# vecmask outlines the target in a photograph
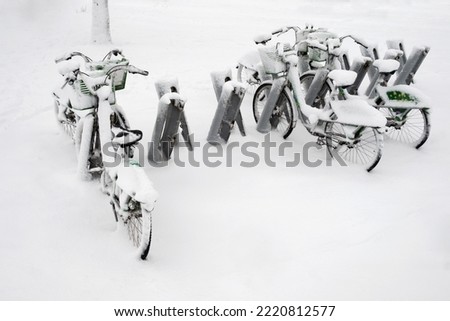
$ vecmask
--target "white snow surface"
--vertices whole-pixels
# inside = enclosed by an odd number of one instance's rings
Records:
[[[332,108],[337,116],[337,121],[347,124],[360,125],[375,127],[381,127],[385,126],[387,121],[385,117],[381,112],[377,110],[367,103],[367,101],[361,98],[354,98],[356,99],[342,100],[336,100],[331,102]]]
[[[109,0],[113,45],[93,45],[90,41],[90,1],[49,0],[37,1],[1,1],[0,6],[1,71],[0,130],[4,147],[0,165],[2,217],[0,228],[0,300],[450,300],[450,169],[448,89],[445,80],[449,73],[450,2],[446,1],[381,0],[376,2],[365,0],[299,2],[295,0],[274,3],[268,0],[230,1],[190,0]],[[402,38],[408,51],[414,46],[427,45],[432,49],[415,77],[415,86],[432,98],[433,107],[431,137],[419,151],[387,139],[380,164],[370,175],[357,167],[323,166],[311,168],[302,163],[295,167],[286,167],[284,161],[293,159],[294,152],[301,152],[304,144],[315,141],[299,124],[288,139],[295,145],[280,157],[271,150],[276,167],[262,163],[252,169],[238,166],[247,159],[236,147],[224,153],[233,156],[232,167],[182,166],[151,167],[146,161],[146,152],[139,155],[160,196],[155,208],[153,238],[149,260],[142,261],[136,259],[130,242],[122,229],[117,230],[108,199],[100,190],[99,182],[81,182],[76,177],[76,158],[72,142],[55,124],[51,91],[61,78],[53,59],[65,52],[80,51],[98,60],[113,47],[121,48],[132,64],[150,72],[150,77],[128,76],[126,89],[117,93],[118,102],[126,112],[133,127],[144,130],[143,142],[149,142],[157,114],[158,100],[154,85],[155,79],[176,74],[182,87],[180,93],[190,99],[184,111],[197,141],[204,143],[217,103],[209,75],[211,71],[231,67],[246,52],[254,48],[253,36],[287,25],[303,25],[307,21],[344,35],[357,31],[367,42],[378,42],[383,53],[385,39]],[[234,129],[229,142],[263,142],[264,136],[258,133],[252,117],[250,96],[240,106],[248,135],[243,137]],[[325,149],[313,149],[309,153],[309,160],[325,160]],[[187,160],[188,153],[186,147],[180,151],[180,158]],[[273,132],[271,138],[280,144],[283,139]],[[193,155],[200,160],[202,148],[196,148]],[[265,151],[260,147],[253,149],[262,158]]]
[[[152,182],[147,178],[143,168],[135,165],[125,166],[124,167],[122,163],[118,166],[110,169],[111,173],[110,175],[117,178],[117,183],[120,188],[125,191],[125,193],[131,196],[138,201],[142,203],[145,208],[149,211],[154,210],[154,205],[158,198],[158,193],[154,188]]]
[[[378,69],[380,73],[390,73],[397,70],[398,69],[400,65],[399,61],[392,59],[378,59],[373,62],[373,66],[374,66]]]
[[[329,78],[333,80],[334,84],[337,86],[348,86],[353,84],[356,79],[357,75],[356,72],[349,70],[332,70],[328,75]]]

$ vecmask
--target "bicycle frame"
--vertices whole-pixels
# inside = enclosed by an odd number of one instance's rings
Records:
[[[65,82],[60,91],[54,93],[57,106],[66,114],[66,110],[76,115],[76,128],[74,138],[78,151],[78,164],[77,173],[81,178],[88,179],[95,173],[101,173],[100,179],[103,191],[109,195],[116,221],[121,220],[128,231],[129,236],[135,246],[139,248],[139,255],[141,259],[145,259],[149,253],[152,231],[152,223],[151,216],[158,195],[140,164],[132,160],[132,148],[142,137],[142,131],[129,129],[129,124],[120,106],[116,105],[115,91],[124,88],[127,73],[148,75],[148,72],[129,65],[127,59],[120,59],[121,51],[113,50],[100,62],[94,62],[89,58],[77,52],[66,55],[56,61],[70,60],[73,56],[81,56],[86,63],[83,70],[75,64],[65,74]],[[112,56],[119,56],[117,60],[110,62]]]
[[[292,47],[296,49],[298,57],[298,71],[300,75],[308,71],[313,71],[323,69],[332,70],[338,67],[348,70],[350,68],[347,54],[336,49],[340,47],[342,40],[349,37],[359,42],[356,38],[350,35],[339,37],[323,28],[315,28],[312,26],[308,26],[304,29],[294,26],[289,26],[273,31],[271,34],[255,37],[255,44],[265,45],[272,40],[272,35],[280,35],[293,30],[295,34],[295,41]],[[266,71],[257,52],[251,51],[242,57],[238,62],[238,81],[247,82],[251,85],[256,85],[266,80],[272,79],[273,75]],[[312,52],[315,50],[317,54],[321,52],[327,57],[322,61],[315,61]],[[248,79],[243,79],[242,74],[243,70],[249,70],[250,72]],[[317,35],[316,39],[313,38]]]

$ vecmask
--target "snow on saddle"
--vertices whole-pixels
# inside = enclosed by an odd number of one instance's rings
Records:
[[[353,84],[356,79],[357,75],[356,72],[347,70],[333,70],[329,72],[328,77],[328,78],[332,80],[336,87],[347,87]]]

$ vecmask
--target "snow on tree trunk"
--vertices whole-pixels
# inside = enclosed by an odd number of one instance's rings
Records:
[[[92,41],[96,43],[111,43],[110,27],[110,23],[108,5],[108,0],[92,0]]]

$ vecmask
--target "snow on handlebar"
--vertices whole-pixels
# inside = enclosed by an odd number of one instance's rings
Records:
[[[70,60],[73,57],[78,56],[82,57],[85,61],[86,62],[91,62],[92,60],[92,59],[83,54],[79,52],[73,52],[71,53],[67,53],[55,59],[55,63],[59,63],[66,60]]]
[[[345,35],[347,36],[340,37],[340,39],[341,41],[345,39],[346,38],[351,38],[354,42],[363,47],[367,49],[369,46],[364,40],[354,35]]]
[[[143,70],[131,65],[128,65],[127,67],[127,71],[133,74],[140,74],[146,76],[148,76],[149,72],[145,70]]]

